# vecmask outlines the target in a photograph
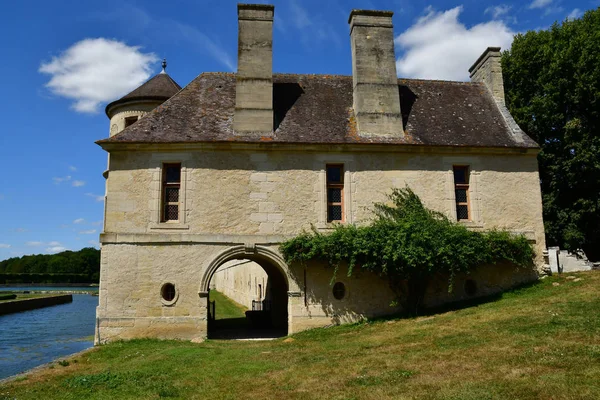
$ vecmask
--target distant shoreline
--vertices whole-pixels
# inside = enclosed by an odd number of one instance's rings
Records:
[[[13,283],[9,284],[0,284],[0,287],[28,287],[32,286],[47,287],[97,287],[100,285],[97,283],[91,283],[93,284],[87,283]]]

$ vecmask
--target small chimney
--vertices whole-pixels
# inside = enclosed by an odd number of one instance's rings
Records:
[[[266,134],[272,134],[273,128],[273,90],[272,67],[272,31],[274,12],[274,6],[261,4],[238,4],[238,23],[239,27],[238,42],[238,69],[236,77],[236,101],[233,127],[235,132],[241,133],[256,132]]]
[[[495,100],[503,105],[505,104],[504,90],[502,72],[500,47],[488,47],[484,52],[477,60],[469,70],[471,82],[483,82],[491,93]]]
[[[357,121],[359,134],[367,135],[398,137],[403,135],[403,131],[394,46],[393,26],[392,21],[393,11],[352,10],[349,18],[352,55],[353,87],[353,105]]]

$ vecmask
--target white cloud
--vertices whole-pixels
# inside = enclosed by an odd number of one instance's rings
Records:
[[[20,227],[21,228],[17,228],[16,227],[15,232],[21,233],[28,232],[28,229]]]
[[[97,221],[91,222],[91,225],[95,226],[99,226],[103,224],[103,222],[104,221],[101,220]]]
[[[307,11],[294,0],[292,0],[289,4],[293,14],[293,22],[296,28],[301,29],[306,28],[312,24],[311,19]]]
[[[72,177],[70,176],[67,176],[63,177],[53,177],[52,179],[56,185],[60,184],[63,182],[70,181]]]
[[[11,245],[10,244],[0,243],[0,249],[6,249],[11,248]]]
[[[85,193],[86,196],[94,198],[96,201],[100,202],[104,201],[104,195],[99,195],[91,193]]]
[[[443,12],[438,12],[430,8],[425,16],[419,18],[415,24],[395,38],[395,43],[405,52],[397,61],[397,69],[399,77],[448,80],[469,80],[468,69],[477,59],[488,46],[499,46],[505,49],[509,48],[512,42],[514,33],[503,21],[489,21],[468,28],[457,19],[462,11],[462,5]]]
[[[84,218],[77,218],[79,219],[75,219],[73,222],[73,224],[80,224],[86,221],[85,220]]]
[[[571,20],[572,20],[580,18],[584,13],[580,9],[576,8],[566,17]]]
[[[68,249],[62,246],[53,246],[55,247],[50,247],[46,248],[46,252],[51,253],[58,253],[66,250]]]
[[[331,23],[318,14],[310,13],[302,6],[300,1],[292,0],[288,3],[291,11],[289,18],[291,27],[296,29],[297,34],[304,46],[311,48],[318,44],[327,42],[331,42],[338,47],[341,45],[341,40],[339,35],[333,28]]]
[[[77,171],[77,168],[74,166],[69,166],[69,170],[73,171],[73,172]]]
[[[90,240],[89,239],[88,244],[89,244],[95,247],[100,247],[100,243],[98,241]]]
[[[138,34],[143,34],[146,38],[157,39],[168,42],[179,42],[183,40],[187,41],[186,47],[198,51],[215,59],[226,67],[232,72],[236,70],[236,59],[229,54],[218,40],[218,36],[211,37],[199,30],[194,26],[183,23],[173,20],[154,16],[143,9],[127,3],[123,3],[117,11],[108,12],[97,14],[91,14],[92,18],[117,24],[126,24],[128,28],[138,31]],[[160,30],[155,28],[160,26]]]
[[[56,241],[52,241],[47,244],[49,246],[60,246],[61,244],[60,242]]]
[[[502,5],[487,7],[484,13],[487,14],[491,14],[493,19],[498,19],[503,16],[507,14],[511,10],[512,6],[511,6],[503,4]]]
[[[193,46],[199,48],[201,51],[206,52],[226,67],[231,71],[236,71],[236,63],[233,59],[218,42],[212,39],[196,28],[192,26],[178,22],[172,21],[165,21],[172,34],[177,31],[178,35],[178,39],[182,38],[193,44]]]
[[[29,241],[25,243],[27,246],[36,247],[44,245],[44,243],[39,241]]]
[[[534,0],[529,6],[530,9],[544,8],[550,5],[553,1],[554,0]]]
[[[95,234],[97,232],[96,229],[92,229],[90,230],[84,230],[79,232],[79,234]]]
[[[72,186],[75,187],[81,187],[85,185],[85,181],[78,180],[74,180],[76,181],[73,181]]]
[[[159,59],[152,53],[142,53],[139,46],[129,46],[122,42],[103,38],[87,38],[76,43],[56,57],[49,61],[40,65],[39,72],[51,75],[50,81],[46,85],[54,94],[74,100],[72,107],[75,111],[85,113],[95,113],[101,103],[114,100],[139,86],[149,78],[152,70],[151,65]]]

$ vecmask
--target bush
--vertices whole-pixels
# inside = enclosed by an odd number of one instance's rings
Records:
[[[534,251],[524,236],[515,236],[506,231],[472,232],[438,212],[426,208],[416,194],[410,188],[394,189],[389,197],[393,205],[378,203],[374,205],[375,220],[368,226],[338,225],[330,234],[322,234],[316,231],[305,232],[281,245],[280,249],[288,263],[297,262],[304,263],[311,260],[324,260],[334,267],[334,277],[341,262],[347,263],[349,277],[358,268],[375,273],[388,279],[390,286],[407,312],[417,315],[430,279],[437,273],[449,274],[449,292],[456,273],[468,272],[481,265],[505,261],[528,268],[533,265]]]

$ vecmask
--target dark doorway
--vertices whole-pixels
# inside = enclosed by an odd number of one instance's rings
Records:
[[[286,336],[288,327],[288,288],[287,282],[282,272],[267,261],[256,261],[248,259],[239,259],[223,262],[211,277],[209,286],[208,303],[208,339],[268,339]]]

